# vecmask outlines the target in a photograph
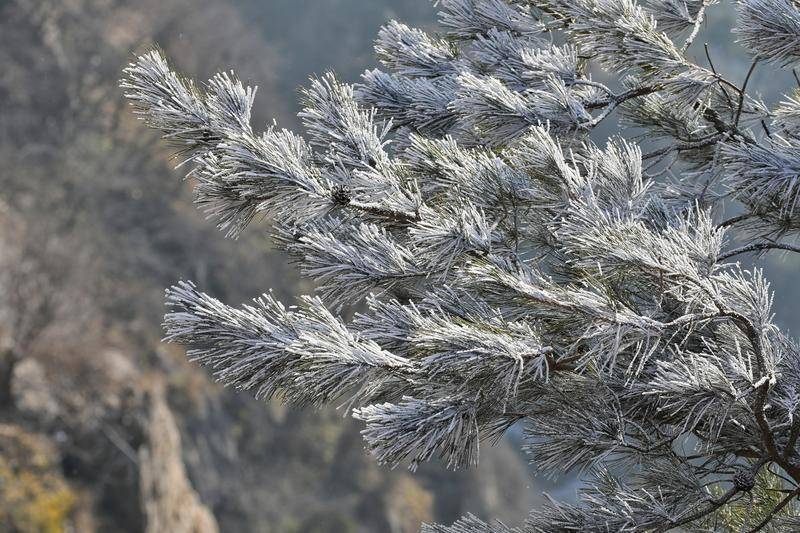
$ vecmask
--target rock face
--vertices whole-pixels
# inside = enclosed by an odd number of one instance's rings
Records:
[[[149,393],[150,402],[149,417],[146,430],[146,441],[139,450],[141,504],[145,517],[145,533],[216,533],[220,530],[212,513],[200,501],[188,478],[182,458],[181,439],[175,419],[165,400],[163,387],[157,386]]]

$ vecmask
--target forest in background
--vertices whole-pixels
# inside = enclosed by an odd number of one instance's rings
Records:
[[[364,450],[358,426],[335,411],[295,411],[217,387],[206,372],[186,362],[182,349],[162,343],[163,288],[180,279],[192,279],[208,293],[234,304],[272,288],[284,300],[313,289],[300,281],[292,265],[265,244],[264,228],[252,228],[237,241],[227,240],[191,204],[191,191],[169,150],[133,116],[116,85],[122,68],[137,54],[158,43],[182,72],[201,81],[231,67],[247,82],[259,86],[253,124],[262,129],[275,118],[279,126],[297,130],[297,89],[312,74],[334,69],[343,80],[353,81],[373,63],[371,44],[380,25],[392,17],[423,28],[433,24],[436,8],[424,0],[0,0],[0,403],[0,531],[288,531],[307,532],[416,531],[422,521],[450,522],[467,512],[519,524],[546,482],[529,477],[524,460],[506,444],[482,448],[480,469],[453,473],[434,463],[414,474],[378,467]],[[779,317],[794,317],[787,327],[796,333],[800,322],[791,312],[800,291],[794,282],[797,261],[778,256],[770,261]],[[728,5],[713,11],[704,38],[715,43],[731,43],[732,8]],[[736,80],[745,75],[739,47],[711,48],[717,66]],[[772,82],[757,77],[754,81],[769,102]]]

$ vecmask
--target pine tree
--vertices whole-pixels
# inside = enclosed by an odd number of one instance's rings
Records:
[[[800,530],[796,499],[800,492],[800,347],[773,322],[771,292],[762,270],[739,265],[745,254],[800,250],[790,242],[800,228],[800,93],[789,95],[773,110],[747,92],[755,68],[782,68],[800,62],[800,4],[794,0],[739,0],[735,37],[752,55],[752,67],[742,83],[729,80],[713,67],[687,58],[714,0],[441,0],[437,36],[393,21],[380,30],[375,49],[383,68],[365,72],[362,82],[349,86],[330,74],[312,80],[303,93],[305,137],[274,127],[257,134],[249,122],[255,91],[226,72],[199,86],[175,73],[158,50],[142,55],[125,72],[123,87],[141,117],[176,146],[191,168],[196,203],[233,239],[257,216],[269,219],[275,240],[316,284],[319,292],[287,307],[268,293],[246,306],[232,308],[184,281],[167,290],[166,338],[187,346],[190,359],[211,368],[222,384],[299,406],[341,403],[363,422],[367,446],[381,464],[415,466],[436,456],[454,469],[477,463],[480,443],[499,438],[514,425],[524,426],[525,449],[540,472],[555,477],[576,469],[588,480],[577,505],[553,501],[532,512],[521,532],[716,530]],[[519,531],[469,516],[452,526],[424,526],[427,532],[456,533]],[[619,120],[619,134],[600,147],[588,139],[595,126],[613,117]],[[362,309],[351,321],[340,318],[344,307]]]

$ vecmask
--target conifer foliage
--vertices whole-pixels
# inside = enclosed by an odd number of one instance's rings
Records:
[[[382,66],[351,86],[329,74],[313,79],[303,93],[305,136],[273,127],[257,133],[249,120],[256,91],[225,72],[201,86],[175,73],[158,50],[142,55],[126,69],[122,84],[138,114],[177,147],[190,166],[196,201],[229,237],[237,237],[255,217],[269,219],[276,241],[318,287],[317,293],[287,307],[269,293],[242,307],[230,307],[185,281],[167,290],[166,334],[226,385],[300,406],[343,405],[364,422],[367,447],[382,464],[411,466],[436,457],[455,469],[477,463],[480,445],[521,424],[532,463],[549,477],[578,469],[587,481],[577,505],[552,501],[533,512],[520,530],[467,517],[452,526],[426,526],[426,531],[445,533],[501,532],[723,530],[736,520],[740,530],[800,530],[795,500],[800,492],[800,347],[773,323],[771,291],[760,269],[745,270],[737,261],[745,254],[800,250],[790,242],[800,229],[800,94],[790,94],[774,109],[747,93],[754,68],[785,68],[800,62],[800,4],[792,0],[740,0],[734,36],[753,57],[748,79],[733,81],[688,56],[714,0],[439,0],[439,27],[435,35],[392,21],[379,31],[375,49]],[[588,136],[599,123],[619,119],[620,133],[599,147]],[[351,321],[341,318],[343,306],[361,309]]]

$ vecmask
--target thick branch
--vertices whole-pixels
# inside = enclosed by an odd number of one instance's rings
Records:
[[[369,203],[364,203],[353,201],[349,201],[346,205],[352,208],[372,215],[391,220],[398,223],[408,223],[419,222],[420,218],[418,214],[405,212],[386,208],[377,204]]]
[[[618,94],[613,94],[607,99],[599,102],[595,102],[587,105],[587,109],[594,110],[606,108],[610,105],[612,110],[628,100],[639,97],[648,95],[657,92],[662,89],[662,85],[645,85],[631,89],[625,92]],[[597,86],[596,82],[588,83],[584,83],[581,81],[576,81],[575,84],[583,84],[593,86]],[[603,89],[608,92],[607,88]]]
[[[800,253],[800,246],[798,246],[782,243],[763,242],[759,243],[754,243],[731,250],[722,254],[718,257],[718,261],[723,261],[735,256],[744,253],[768,251],[766,250],[777,249]]]

